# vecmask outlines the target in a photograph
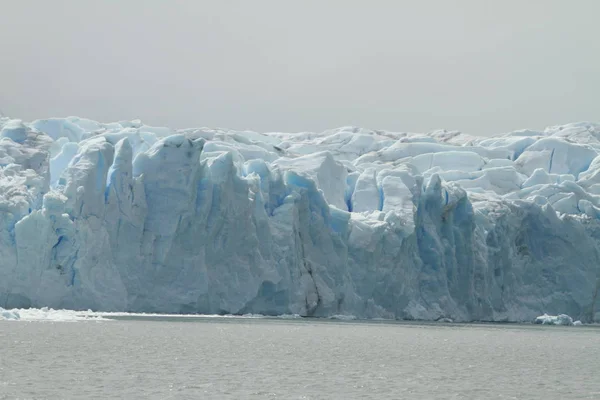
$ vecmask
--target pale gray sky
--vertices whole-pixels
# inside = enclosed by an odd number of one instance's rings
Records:
[[[0,0],[2,19],[0,26],[0,107],[7,115],[28,120],[53,116],[77,115],[103,121],[140,118],[148,124],[182,127],[205,126],[264,131],[318,131],[344,125],[403,131],[426,131],[438,128],[457,129],[474,134],[493,134],[521,128],[541,129],[548,125],[585,120],[600,121],[600,0],[588,0],[354,1],[350,0],[142,1],[52,1]]]

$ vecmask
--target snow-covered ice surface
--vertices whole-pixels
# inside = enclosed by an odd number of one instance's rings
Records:
[[[82,118],[72,117],[29,122],[0,119],[0,308],[37,308],[164,313],[243,314],[441,320],[530,321],[543,313],[566,313],[585,322],[593,320],[598,309],[600,254],[600,124],[574,123],[539,131],[521,130],[493,138],[472,136],[450,131],[437,131],[426,134],[398,133],[347,127],[316,133],[256,133],[203,128],[179,130],[146,126],[139,120],[104,124]]]

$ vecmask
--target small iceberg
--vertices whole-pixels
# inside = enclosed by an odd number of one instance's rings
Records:
[[[537,317],[534,322],[535,324],[550,325],[558,325],[571,326],[575,325],[572,318],[568,315],[564,314],[561,314],[557,316],[547,315],[549,314],[545,314]],[[582,323],[578,320],[579,325]]]
[[[340,320],[345,321],[349,321],[356,320],[357,318],[357,317],[353,315],[341,314],[337,314],[329,317],[329,319]]]

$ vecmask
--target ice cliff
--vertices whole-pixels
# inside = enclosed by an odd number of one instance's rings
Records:
[[[151,127],[134,120],[108,124],[72,117],[32,121],[0,119],[0,308],[45,307],[140,312],[298,314],[308,316],[353,315],[360,318],[383,318],[529,321],[543,313],[565,313],[588,322],[597,317],[600,262],[600,124],[576,123],[539,131],[521,130],[493,138],[469,136],[458,132],[437,131],[426,134],[398,133],[347,127],[318,133],[255,133],[202,128],[179,130]]]

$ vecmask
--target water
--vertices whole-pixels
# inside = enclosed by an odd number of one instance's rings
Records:
[[[92,322],[0,322],[0,399],[400,399],[600,399],[600,329],[584,327],[551,327],[545,326],[412,324],[298,320],[215,318],[171,319],[158,318]]]

